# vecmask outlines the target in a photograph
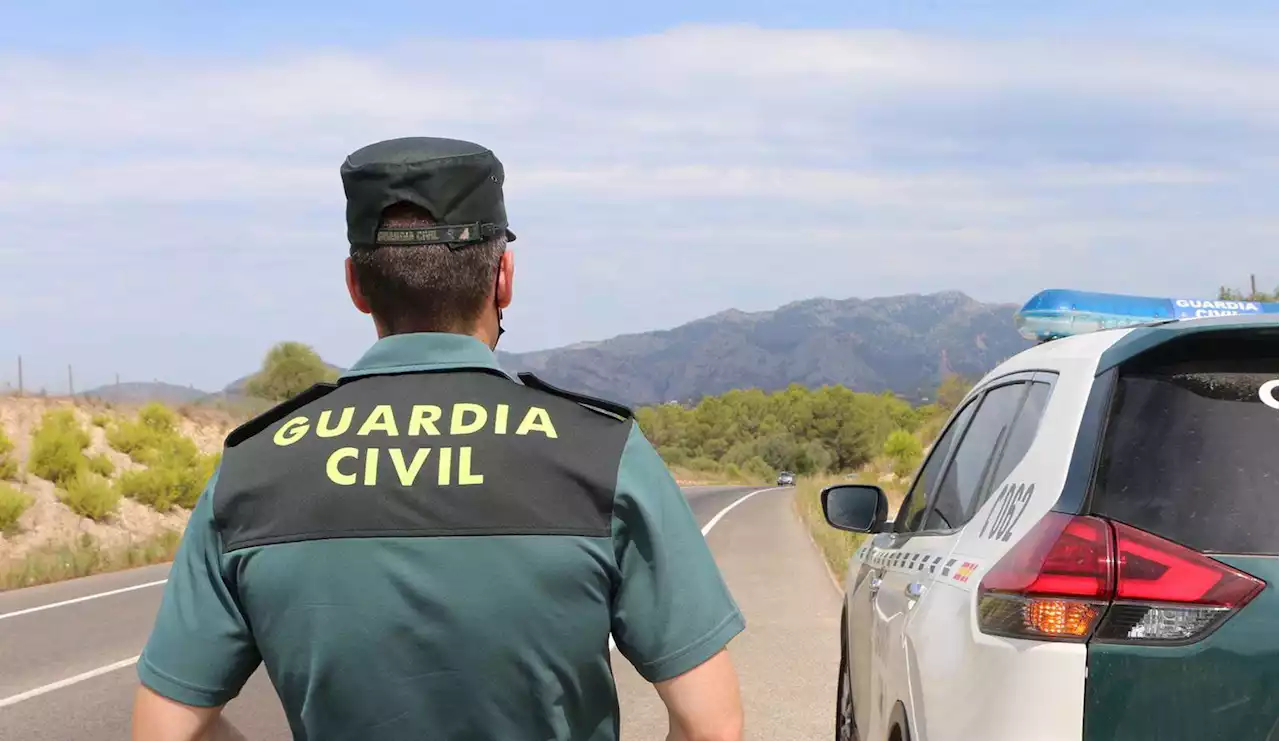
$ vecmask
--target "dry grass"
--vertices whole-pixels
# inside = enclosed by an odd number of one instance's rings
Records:
[[[769,483],[742,473],[711,472],[691,469],[686,467],[670,465],[668,467],[674,477],[681,486],[740,485],[748,486]]]
[[[829,568],[838,580],[842,579],[850,559],[867,536],[834,529],[828,524],[821,508],[820,493],[823,488],[838,483],[866,483],[882,486],[889,500],[889,510],[891,518],[900,505],[905,494],[903,488],[895,482],[882,481],[879,473],[872,469],[857,472],[852,478],[842,475],[800,478],[794,496],[794,503],[798,514],[808,527],[815,543],[821,552]]]
[[[88,535],[83,535],[78,541],[33,549],[22,558],[0,565],[0,591],[22,588],[74,578],[171,561],[180,542],[181,532],[171,530],[126,546],[104,548]]]

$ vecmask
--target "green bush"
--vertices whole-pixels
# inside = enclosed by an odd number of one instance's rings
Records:
[[[914,472],[919,464],[923,454],[923,447],[917,437],[904,429],[897,429],[887,437],[882,453],[891,459],[894,474],[900,477],[905,477]]]
[[[32,448],[29,460],[29,471],[35,475],[61,485],[75,477],[88,463],[83,451],[91,442],[87,432],[81,428],[73,412],[69,409],[58,409],[45,412],[32,440]]]
[[[6,484],[0,483],[0,532],[12,531],[16,527],[19,517],[33,504],[33,497],[17,489]]]
[[[264,359],[260,370],[247,381],[245,391],[251,396],[274,401],[282,401],[293,397],[317,383],[334,380],[337,376],[336,370],[326,364],[310,346],[297,342],[282,342],[271,348]]]
[[[123,495],[163,512],[172,509],[175,505],[189,509],[193,507],[204,489],[212,472],[212,468],[207,462],[213,456],[202,456],[193,465],[158,464],[141,470],[125,472],[119,479],[118,485]]]
[[[115,512],[120,499],[120,493],[106,478],[82,468],[61,487],[58,494],[61,501],[77,514],[98,521],[103,520]]]
[[[96,454],[87,458],[88,469],[92,472],[104,477],[111,477],[115,471],[115,466],[109,458],[103,454]]]
[[[117,485],[123,495],[162,511],[167,511],[176,506],[192,508],[200,495],[221,456],[201,454],[195,443],[179,432],[175,413],[162,405],[154,403],[143,408],[134,420],[121,421],[108,431],[108,442],[114,448],[129,455],[134,461],[146,465],[146,469],[123,473]]]
[[[668,465],[713,472],[734,464],[744,475],[768,474],[769,479],[782,469],[804,476],[859,470],[880,456],[890,434],[901,429],[927,443],[933,439],[953,407],[969,389],[968,380],[947,375],[937,390],[935,403],[915,407],[891,393],[861,393],[839,385],[810,389],[797,384],[770,393],[759,389],[735,390],[701,399],[696,405],[660,404],[635,409],[637,423]]]
[[[128,455],[138,463],[149,464],[158,459],[170,446],[178,445],[174,439],[183,439],[177,429],[176,415],[164,405],[154,402],[142,407],[135,420],[119,420],[107,430],[107,442],[113,448]]]
[[[91,416],[91,422],[93,425],[104,429],[107,428],[111,421],[111,417],[103,413],[97,413]]]
[[[0,480],[12,479],[16,479],[18,475],[18,464],[12,455],[14,448],[14,444],[7,436],[2,428],[0,428]]]

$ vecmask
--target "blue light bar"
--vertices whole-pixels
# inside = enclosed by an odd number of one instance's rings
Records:
[[[1280,314],[1280,304],[1268,302],[1146,297],[1049,288],[1036,294],[1015,314],[1015,322],[1021,335],[1030,340],[1045,341],[1102,330],[1165,321],[1231,315]]]

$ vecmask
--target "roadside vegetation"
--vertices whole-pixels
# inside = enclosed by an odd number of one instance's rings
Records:
[[[782,469],[808,477],[857,471],[872,465],[906,476],[917,466],[927,444],[935,437],[950,411],[963,397],[972,383],[951,375],[941,383],[934,402],[916,407],[891,394],[858,393],[837,385],[810,390],[796,384],[772,394],[757,390],[736,390],[704,399],[693,407],[668,404],[639,408],[635,414],[641,427],[671,469],[731,481],[771,481]]]
[[[33,498],[6,482],[16,480],[19,475],[19,467],[14,455],[14,444],[0,428],[0,534],[15,532],[19,517],[33,504]]]
[[[833,484],[861,483],[878,485],[884,490],[889,501],[889,511],[891,516],[896,512],[904,497],[909,480],[886,481],[874,467],[868,467],[862,471],[846,475],[826,475],[802,478],[798,481],[794,494],[795,507],[797,512],[807,527],[815,544],[821,552],[828,567],[837,580],[842,580],[849,561],[867,536],[835,529],[828,524],[822,511],[820,495],[822,489]]]
[[[194,506],[220,459],[220,454],[202,455],[195,443],[178,431],[176,414],[161,404],[153,403],[144,407],[133,420],[119,420],[107,430],[107,442],[115,449],[126,454],[135,462],[146,467],[122,473],[117,482],[119,493],[164,513],[177,506],[189,509]]]
[[[833,574],[839,579],[865,536],[837,530],[828,525],[821,510],[820,493],[824,487],[839,483],[865,483],[879,485],[889,498],[890,511],[895,513],[918,466],[950,414],[972,386],[972,381],[952,374],[943,380],[929,404],[914,406],[890,394],[857,393],[843,387],[825,387],[811,390],[796,385],[770,395],[758,390],[736,391],[708,398],[691,408],[668,404],[637,409],[637,421],[679,479],[712,483],[772,483],[778,472],[786,469],[798,475],[793,504]]]
[[[0,480],[0,535],[16,531],[18,520],[21,516],[33,503],[33,497]]]
[[[7,431],[0,426],[0,590],[29,586],[171,560],[179,542],[185,511],[193,507],[221,459],[215,445],[233,425],[279,400],[287,398],[320,381],[332,380],[336,372],[305,345],[285,342],[269,351],[260,370],[244,384],[249,396],[174,409],[159,403],[146,404],[132,413],[128,404],[114,404],[97,400],[67,404],[38,395],[27,400],[45,409],[19,430],[25,436],[25,470]],[[49,534],[68,527],[66,510],[46,506],[50,497],[76,516],[91,519],[93,525],[70,526],[80,531],[73,537]],[[22,518],[38,500],[46,502],[35,520]],[[126,498],[147,508],[121,507]],[[157,521],[155,514],[139,518],[147,509],[165,517]],[[194,431],[200,442],[184,434],[184,428]]]
[[[14,454],[15,446],[6,434],[4,430],[0,427],[0,481],[10,480],[14,480],[18,478],[19,469],[18,462]]]
[[[53,545],[47,545],[28,553],[22,558],[6,563],[0,563],[0,591],[33,586],[101,573],[115,571],[171,561],[179,545],[181,532],[168,531],[130,545],[105,549],[90,536],[84,534],[76,542]]]
[[[72,408],[59,408],[46,411],[32,438],[32,446],[28,462],[28,473],[61,486],[75,478],[80,471],[88,467],[88,459],[84,452],[91,442],[90,435],[80,426]]]
[[[310,346],[297,342],[281,342],[270,349],[259,371],[248,379],[245,390],[250,396],[273,402],[283,401],[293,397],[319,382],[331,382],[337,378],[337,371],[326,364]]]

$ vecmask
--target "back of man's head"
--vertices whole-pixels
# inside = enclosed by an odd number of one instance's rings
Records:
[[[496,235],[484,241],[455,248],[444,244],[391,246],[370,250],[352,250],[351,257],[354,277],[375,318],[389,334],[412,332],[440,332],[471,333],[487,308],[493,304],[499,267],[507,242],[505,235]],[[436,222],[425,209],[408,203],[399,203],[384,209],[380,228],[412,229],[436,226]]]
[[[350,154],[339,169],[347,199],[346,216],[351,256],[346,279],[357,307],[373,315],[382,335],[412,332],[447,332],[475,335],[494,347],[501,332],[501,309],[511,301],[512,260],[503,257],[507,243],[516,238],[508,227],[503,191],[504,168],[492,150],[469,141],[433,137],[406,137],[373,143]]]

